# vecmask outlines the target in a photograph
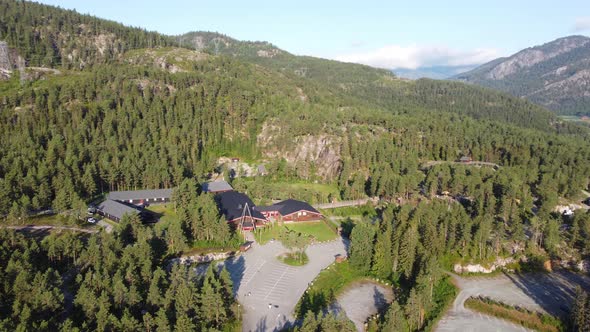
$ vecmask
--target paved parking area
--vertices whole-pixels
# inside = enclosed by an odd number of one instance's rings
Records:
[[[479,332],[496,331],[528,331],[524,328],[514,324],[469,310],[464,307],[464,303],[470,296],[486,296],[504,303],[558,316],[563,316],[567,314],[573,300],[576,285],[580,285],[586,289],[590,289],[590,278],[569,272],[556,272],[552,273],[534,273],[521,275],[505,274],[492,277],[462,278],[454,275],[454,281],[461,290],[452,307],[438,324],[436,331],[475,331]]]
[[[359,332],[364,330],[364,323],[369,317],[385,309],[393,300],[393,290],[389,287],[375,283],[369,282],[365,282],[352,285],[337,298],[337,311],[343,310],[347,316],[355,325]]]
[[[243,330],[248,332],[277,331],[284,327],[289,326],[294,322],[293,310],[310,283],[323,269],[333,263],[336,255],[346,253],[346,244],[341,238],[334,241],[311,245],[306,251],[310,261],[304,266],[294,267],[282,263],[275,257],[287,251],[278,241],[261,246],[255,243],[249,251],[237,257],[224,261],[234,283],[234,292],[241,305],[241,314],[243,318]]]

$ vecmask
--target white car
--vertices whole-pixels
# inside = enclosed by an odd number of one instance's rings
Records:
[[[94,224],[98,221],[94,218],[92,217],[90,218],[89,218],[86,220],[90,223]]]

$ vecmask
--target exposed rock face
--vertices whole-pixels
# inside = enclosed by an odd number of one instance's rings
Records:
[[[284,158],[289,164],[294,165],[308,166],[307,169],[302,168],[302,172],[308,171],[312,162],[315,167],[317,175],[324,179],[334,179],[337,175],[341,166],[342,161],[341,156],[341,138],[335,135],[331,135],[323,133],[319,133],[315,135],[310,135],[291,137],[285,143],[285,137],[281,130],[280,126],[265,123],[261,132],[257,138],[258,145],[268,159],[277,158]],[[311,175],[309,174],[299,174],[304,177]]]
[[[0,41],[0,70],[11,71],[12,67],[9,55],[9,49],[7,43],[3,41]]]
[[[233,252],[224,252],[222,253],[212,253],[203,255],[199,255],[183,256],[169,260],[169,264],[183,264],[188,265],[195,264],[206,263],[218,260],[224,260],[236,254]]]
[[[460,74],[453,78],[501,90],[529,100],[564,114],[582,112],[590,113],[590,38],[582,36],[572,36],[559,39],[543,45],[523,50],[509,57],[495,60],[466,73]]]
[[[257,51],[257,54],[259,57],[272,58],[279,54],[281,52],[277,49],[263,50],[262,49]]]
[[[156,67],[172,73],[183,72],[190,70],[190,66],[195,62],[201,61],[207,58],[207,54],[196,51],[192,51],[178,48],[173,48],[171,49],[158,49],[142,50],[131,54],[133,55],[127,55],[125,61],[134,64],[151,64]]]
[[[511,263],[515,262],[515,258],[509,257],[507,258],[497,258],[496,261],[487,267],[480,264],[470,264],[466,265],[456,264],[454,266],[454,271],[457,273],[491,273],[500,268],[502,268]]]
[[[590,260],[581,260],[576,266],[578,270],[578,271],[586,273],[590,272]]]

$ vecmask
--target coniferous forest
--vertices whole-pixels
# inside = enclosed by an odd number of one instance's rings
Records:
[[[179,220],[164,229],[143,225],[135,218],[124,218],[113,233],[52,232],[31,235],[0,228],[0,331],[52,330],[77,331],[226,331],[239,325],[239,311],[228,272],[211,268],[198,277],[186,266],[168,263],[198,241],[223,245],[239,243],[239,235],[223,222],[211,197],[201,194],[199,186],[216,167],[219,156],[266,161],[270,175],[263,182],[235,180],[234,187],[249,191],[254,199],[265,199],[272,181],[315,183],[335,189],[332,201],[378,197],[375,218],[343,227],[351,241],[349,264],[360,272],[397,284],[402,294],[380,318],[379,330],[416,331],[426,329],[441,309],[448,279],[444,271],[456,262],[489,262],[500,256],[527,255],[531,266],[548,259],[578,261],[590,258],[590,213],[578,212],[566,219],[554,208],[565,201],[578,200],[583,191],[590,191],[590,130],[560,120],[543,108],[499,92],[458,83],[429,80],[403,81],[386,72],[368,67],[287,54],[272,58],[256,59],[247,43],[228,53],[192,49],[183,40],[58,8],[25,1],[0,0],[0,38],[8,47],[10,75],[0,82],[0,225],[24,225],[42,210],[70,216],[111,191],[175,187],[174,202]],[[303,298],[302,331],[326,331],[345,328],[331,316],[315,318],[320,308]],[[306,155],[294,161],[290,156],[315,141],[329,142],[326,155],[336,156],[328,171],[322,169],[321,157]],[[580,290],[576,309],[572,311],[572,329],[588,331],[588,297]],[[456,161],[466,156],[495,166],[478,167]],[[294,198],[328,199],[328,195],[293,192]],[[299,67],[308,68],[302,76]]]

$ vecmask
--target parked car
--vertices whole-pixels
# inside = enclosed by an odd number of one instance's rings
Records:
[[[243,252],[247,251],[248,250],[252,247],[252,242],[248,241],[249,242],[246,242],[240,246],[240,251]]]
[[[88,214],[95,214],[96,212],[96,208],[92,207],[89,207],[87,210]]]
[[[91,217],[87,219],[87,222],[93,224],[97,223],[98,220],[92,217]]]

